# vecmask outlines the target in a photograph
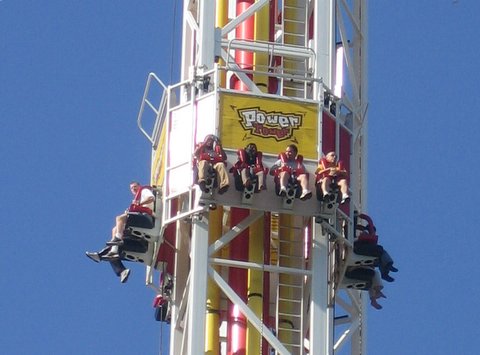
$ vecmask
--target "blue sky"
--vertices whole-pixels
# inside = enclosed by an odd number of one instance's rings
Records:
[[[167,84],[179,80],[177,61],[171,70],[172,35],[176,35],[176,51],[180,46],[180,35],[172,29],[174,1],[91,1],[46,1],[0,0],[0,149],[3,165],[0,170],[3,243],[0,280],[0,343],[4,354],[157,354],[169,335],[153,320],[152,291],[144,286],[144,267],[131,265],[132,273],[127,284],[121,285],[107,264],[97,265],[85,258],[84,251],[98,248],[109,235],[114,216],[125,208],[131,198],[127,186],[131,179],[149,181],[150,145],[136,128],[136,117],[148,72],[153,71]],[[369,1],[369,212],[374,218],[382,244],[389,250],[400,270],[396,282],[385,286],[384,310],[368,312],[368,351],[372,355],[437,354],[477,354],[480,336],[477,323],[480,294],[476,262],[479,241],[477,209],[480,150],[477,141],[480,133],[478,87],[480,55],[478,16],[480,3],[476,1]]]

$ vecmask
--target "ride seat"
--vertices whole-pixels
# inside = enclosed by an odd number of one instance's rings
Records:
[[[352,252],[348,253],[346,264],[349,266],[372,266],[376,265],[377,262],[378,264],[378,257],[370,255],[366,255],[356,254],[356,253],[352,251]]]
[[[288,209],[293,209],[293,204],[295,199],[301,197],[302,189],[296,178],[295,174],[291,174],[289,178],[287,183],[286,190],[287,190],[286,195],[283,199],[283,208]],[[276,195],[280,197],[280,180],[279,175],[277,172],[274,177],[275,191]]]
[[[150,243],[144,239],[132,236],[125,236],[124,239],[124,244],[121,246],[119,251],[122,259],[133,262],[138,262],[143,263],[147,265],[151,265],[153,259],[154,249],[154,243]]]
[[[218,178],[215,170],[211,167],[209,167],[208,172],[208,176],[205,181],[206,185],[206,189],[205,192],[210,194],[212,193],[214,188],[218,187]]]
[[[345,273],[344,277],[342,280],[340,287],[342,288],[363,290],[367,290],[372,287],[372,282],[375,272],[372,268],[362,267],[349,267]]]
[[[153,216],[144,213],[136,212],[129,212],[127,215],[127,221],[126,223],[127,227],[137,227],[147,229],[152,229],[154,226],[154,220]]]
[[[149,215],[144,213],[134,212],[128,212],[124,237],[128,237],[131,236],[143,239],[149,242],[152,242],[158,240],[160,234],[162,222],[162,207],[161,192],[157,189],[152,189],[155,197],[153,215]]]
[[[346,277],[344,277],[341,283],[340,288],[349,289],[363,290],[367,290],[372,287],[371,286],[371,282],[367,282],[367,281],[353,279]]]

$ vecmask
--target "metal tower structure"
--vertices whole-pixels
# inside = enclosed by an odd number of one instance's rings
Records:
[[[171,325],[170,354],[366,354],[365,281],[346,277],[345,272],[352,267],[371,263],[371,259],[353,254],[354,212],[366,209],[367,128],[367,0],[183,0],[181,82],[166,87],[154,74],[150,74],[138,120],[140,128],[152,143],[152,183],[162,192],[156,217],[161,221],[158,236],[150,241],[147,262],[147,282],[168,302]],[[209,134],[218,135],[227,154],[227,170],[236,162],[238,149],[253,141],[263,153],[263,165],[270,167],[289,143],[297,144],[310,177],[310,188],[315,192],[314,173],[320,158],[329,151],[335,151],[348,168],[351,200],[345,204],[323,202],[314,197],[307,201],[277,196],[272,176],[266,178],[266,190],[251,194],[236,190],[233,175],[227,194],[203,193],[196,183],[195,165],[192,158],[196,145]],[[144,115],[153,113],[156,122],[147,130]],[[163,95],[158,106],[151,97],[158,86]],[[158,286],[154,281],[155,270],[160,270],[162,277]]]

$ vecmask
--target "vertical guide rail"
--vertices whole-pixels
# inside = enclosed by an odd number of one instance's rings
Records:
[[[187,323],[188,335],[187,340],[187,354],[193,354],[202,352],[205,347],[205,328],[207,285],[208,259],[208,225],[197,217],[193,221],[193,228],[191,246],[191,262],[190,281],[188,295],[188,316]]]

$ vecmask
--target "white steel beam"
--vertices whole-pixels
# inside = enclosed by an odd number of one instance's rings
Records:
[[[222,51],[222,57],[225,61],[229,63],[229,69],[230,69],[235,72],[235,73],[240,80],[248,87],[248,89],[254,93],[258,94],[262,94],[262,90],[258,89],[254,82],[249,78],[235,62],[235,59],[226,51],[222,48],[221,53]]]
[[[311,252],[312,264],[311,290],[310,313],[310,355],[333,355],[333,310],[329,304],[328,290],[329,286],[328,279],[329,264],[328,245],[328,235],[322,233],[322,227],[316,223],[313,223],[313,244]]]
[[[187,228],[186,223],[177,223],[176,227],[175,256],[175,268],[173,298],[171,314],[170,355],[175,355],[181,353],[185,342],[186,332],[184,321],[188,301],[189,277],[188,263],[184,262],[189,259],[190,243],[190,228]]]
[[[329,89],[333,89],[333,80],[335,57],[335,20],[334,11],[335,9],[334,0],[317,0],[314,9],[314,22],[316,25],[313,30],[313,48],[316,54],[316,63],[315,67],[316,71],[315,78],[322,78],[323,82]],[[318,99],[318,94],[313,98]]]
[[[211,256],[229,243],[244,230],[250,226],[254,222],[265,214],[261,211],[252,211],[248,216],[235,226],[229,231],[211,245],[208,250],[208,255]]]
[[[200,35],[199,46],[199,56],[197,64],[199,68],[205,70],[213,69],[214,64],[215,46],[215,0],[204,0],[199,2],[200,8],[200,13],[199,26],[200,30],[199,35]]]
[[[364,122],[360,129],[360,134],[361,138],[356,141],[353,151],[355,161],[358,167],[354,172],[357,185],[361,193],[357,199],[361,210],[367,211],[367,198],[368,194],[367,187],[367,174],[368,170],[367,147],[367,140],[368,120],[367,116],[359,117],[362,113],[368,102],[368,95],[367,88],[368,82],[367,78],[368,72],[367,68],[368,52],[368,15],[367,0],[355,0],[352,5],[352,13],[358,28],[355,34],[352,53],[356,87],[356,97],[353,98],[353,103],[356,105],[354,114]],[[358,301],[358,327],[354,330],[352,335],[351,350],[352,354],[366,354],[367,348],[367,314],[366,310],[367,304],[367,297],[363,296],[357,291],[355,299]]]
[[[208,253],[208,225],[196,218],[193,222],[193,228],[191,250],[190,280],[188,296],[187,329],[188,329],[187,350],[188,354],[193,354],[198,353],[199,349],[205,349],[205,326],[206,304]]]

